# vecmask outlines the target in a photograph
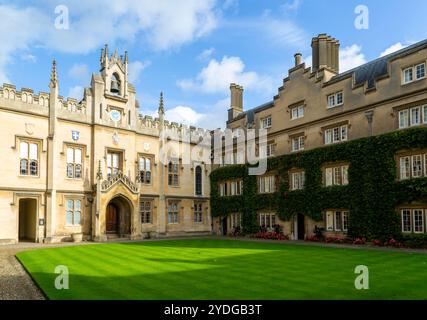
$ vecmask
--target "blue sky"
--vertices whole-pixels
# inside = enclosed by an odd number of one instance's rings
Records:
[[[167,119],[213,129],[224,125],[229,105],[229,82],[236,82],[245,86],[244,109],[250,108],[271,100],[293,63],[293,53],[301,52],[305,61],[310,62],[311,38],[320,33],[327,33],[341,41],[341,72],[376,58],[385,52],[391,52],[410,44],[427,38],[427,29],[424,25],[427,2],[416,0],[358,0],[354,1],[322,0],[170,0],[129,0],[113,1],[95,0],[79,1],[55,0],[16,1],[12,4],[8,1],[0,1],[0,26],[3,31],[0,35],[0,83],[6,82],[38,91],[47,91],[52,58],[57,60],[61,95],[81,98],[82,87],[89,86],[92,73],[99,71],[99,53],[104,44],[108,43],[111,51],[118,47],[119,53],[129,52],[131,80],[136,87],[142,113],[152,115],[156,112],[160,90],[164,92]],[[357,5],[365,5],[369,10],[369,29],[359,30],[354,26]],[[66,5],[69,13],[69,30],[55,29],[55,20],[59,14],[54,11],[58,5]]]

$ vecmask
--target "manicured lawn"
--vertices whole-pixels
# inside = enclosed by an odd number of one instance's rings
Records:
[[[401,252],[385,252],[373,250],[362,250],[241,241],[223,240],[201,240],[179,240],[133,243],[121,243],[54,248],[19,253],[17,256],[50,299],[427,299],[427,255]],[[357,265],[369,266],[370,290],[355,290],[354,283],[356,276],[353,271]],[[54,271],[57,265],[66,265],[70,271],[69,290],[56,290],[54,284],[56,275]]]

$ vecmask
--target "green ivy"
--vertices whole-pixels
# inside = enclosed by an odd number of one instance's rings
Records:
[[[414,201],[427,203],[427,177],[399,182],[396,177],[397,167],[395,157],[396,151],[427,148],[427,128],[419,127],[323,147],[295,154],[290,154],[268,159],[268,170],[277,172],[279,177],[278,193],[272,194],[257,194],[257,183],[256,176],[248,176],[249,165],[240,165],[228,166],[216,169],[211,174],[211,208],[213,216],[222,216],[238,212],[242,214],[243,232],[250,233],[257,230],[256,214],[258,210],[274,210],[282,220],[289,221],[296,213],[302,213],[316,221],[322,221],[324,210],[334,208],[346,208],[350,209],[349,224],[349,235],[353,237],[366,237],[372,239],[386,239],[400,235],[400,217],[396,212],[396,206]],[[322,165],[335,162],[349,162],[349,184],[345,186],[322,187]],[[218,186],[220,182],[234,179],[244,179],[243,196],[227,197],[219,197]],[[304,190],[289,191],[289,170],[293,168],[305,169],[306,181]]]

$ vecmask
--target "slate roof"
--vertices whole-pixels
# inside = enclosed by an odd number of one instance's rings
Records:
[[[342,80],[350,76],[354,73],[355,85],[362,85],[367,81],[367,88],[371,89],[375,87],[375,83],[377,79],[387,75],[388,73],[388,63],[392,60],[406,56],[422,49],[427,48],[427,40],[422,40],[424,41],[419,42],[395,52],[385,56],[377,59],[355,68],[342,73],[331,78],[328,84],[337,82]]]
[[[233,120],[227,122],[232,122],[246,117],[247,115],[247,119],[248,123],[253,123],[255,118],[255,113],[259,112],[272,107],[274,106],[274,102],[272,101],[269,102],[248,110],[236,116]]]
[[[338,82],[352,76],[354,72],[355,86],[362,85],[367,81],[367,88],[370,89],[375,88],[375,84],[376,80],[387,75],[388,73],[388,63],[392,60],[403,57],[423,49],[427,48],[427,39],[395,52],[374,60],[365,64],[332,77],[326,84],[330,84]],[[246,111],[240,114],[232,120],[227,122],[232,122],[247,117],[248,124],[254,122],[255,113],[273,107],[274,103],[272,101]]]

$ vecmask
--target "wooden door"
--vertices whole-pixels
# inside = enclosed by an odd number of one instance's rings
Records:
[[[107,207],[106,214],[106,230],[107,234],[113,234],[117,233],[118,227],[118,211],[116,206],[111,204],[110,203]]]

